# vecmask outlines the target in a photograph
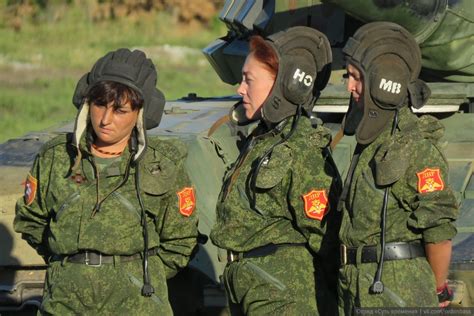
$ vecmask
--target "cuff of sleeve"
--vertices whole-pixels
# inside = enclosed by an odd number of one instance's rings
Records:
[[[427,229],[423,231],[423,238],[424,242],[431,243],[437,243],[442,241],[451,239],[456,235],[457,231],[456,227],[451,223],[446,223],[441,225]]]

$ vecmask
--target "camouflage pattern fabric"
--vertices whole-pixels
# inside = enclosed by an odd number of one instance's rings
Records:
[[[70,168],[76,151],[67,140],[68,136],[62,135],[45,144],[36,158],[28,179],[32,177],[37,180],[37,189],[33,199],[29,202],[28,195],[17,201],[14,228],[48,261],[51,256],[73,254],[86,249],[110,255],[129,255],[143,252],[143,236],[140,222],[141,212],[136,192],[133,167],[127,182],[118,189],[114,190],[122,180],[130,155],[127,149],[121,158],[104,167],[96,175],[94,158],[87,149],[82,152],[82,178],[71,177]],[[141,173],[141,194],[146,208],[149,245],[149,249],[158,247],[157,258],[150,258],[150,270],[158,274],[151,274],[152,283],[157,289],[156,295],[163,303],[162,314],[170,311],[164,280],[176,274],[179,269],[187,265],[196,243],[197,233],[197,216],[195,211],[189,216],[181,215],[177,193],[186,187],[191,187],[183,166],[186,152],[183,144],[176,140],[160,140],[150,138],[145,156],[140,163]],[[55,262],[50,268],[45,297],[45,312],[54,312],[62,300],[55,302],[55,297],[66,296],[65,305],[75,300],[79,301],[63,308],[79,308],[78,313],[91,304],[87,295],[96,295],[85,288],[99,288],[101,282],[117,287],[131,281],[127,273],[112,272],[113,266],[97,269],[79,264],[67,263],[59,268]],[[78,273],[83,275],[74,286],[76,290],[69,293],[54,293],[56,279],[62,284]],[[138,269],[129,271],[142,281],[141,259],[134,263]],[[140,296],[140,287],[132,287],[137,293],[124,292],[124,304],[135,295]],[[109,306],[100,305],[105,310],[121,309],[123,305],[112,300]],[[103,203],[100,210],[93,215],[93,210],[97,201],[102,199],[114,191]],[[154,299],[143,301],[155,305]],[[87,304],[81,305],[82,294]],[[83,139],[80,148],[87,148]],[[98,270],[109,274],[99,276]],[[63,286],[58,285],[58,292]]]
[[[262,257],[244,259],[229,264],[224,271],[224,282],[232,315],[317,315],[315,271],[313,261],[313,257],[309,250],[304,247],[290,246],[279,248],[275,254]]]
[[[166,277],[163,264],[158,256],[149,257],[149,272],[156,292],[150,297],[141,296],[141,289],[143,285],[143,275],[142,260],[137,260],[123,263],[105,264],[99,267],[92,267],[82,264],[55,261],[50,263],[47,272],[42,307],[42,314],[67,315],[152,315],[173,315],[168,299],[168,292],[166,282]]]
[[[386,242],[401,242],[420,241],[434,243],[453,238],[457,232],[453,223],[458,213],[458,204],[454,193],[448,185],[448,165],[437,142],[444,130],[441,124],[431,116],[416,117],[407,106],[400,110],[397,131],[390,137],[390,126],[372,143],[366,146],[362,151],[351,182],[348,196],[343,206],[344,212],[340,233],[341,242],[347,246],[356,247],[379,244],[381,230],[380,226],[384,189],[388,184],[391,188],[387,209]],[[426,258],[385,262],[382,279],[385,289],[382,295],[374,295],[367,293],[377,269],[376,263],[360,264],[360,255],[356,265],[343,266],[340,270],[339,290],[341,307],[348,316],[352,313],[354,307],[375,307],[380,306],[391,307],[437,306],[434,277]],[[429,171],[436,176],[426,179],[421,176]],[[427,185],[430,179],[436,184],[429,189]]]
[[[263,125],[258,126],[246,141],[250,149],[244,149],[231,170],[227,173],[218,202],[216,223],[211,232],[211,239],[218,247],[238,252],[244,252],[269,244],[306,243],[317,258],[316,269],[321,269],[325,267],[317,262],[326,260],[326,256],[333,258],[337,248],[338,214],[333,206],[333,197],[337,195],[331,188],[336,172],[323,156],[322,151],[330,142],[330,132],[324,127],[313,128],[308,118],[302,117],[293,135],[286,141],[276,146],[268,159],[263,163],[255,182],[255,191],[250,186],[252,174],[260,157],[274,144],[278,142],[290,130],[291,118],[281,132],[274,129],[268,133]],[[230,301],[239,305],[241,310],[248,314],[258,314],[274,312],[291,315],[317,314],[314,290],[318,285],[313,282],[315,269],[314,260],[304,247],[290,246],[272,255],[261,258],[249,258],[237,263],[230,264],[226,269],[225,278]],[[274,292],[270,297],[267,293],[271,282],[277,282],[279,286],[272,285]],[[304,195],[310,196],[311,191],[317,198],[309,197],[305,205]],[[334,287],[333,303],[336,296]],[[307,280],[302,283],[296,280]],[[259,273],[267,276],[262,278]],[[314,218],[321,216],[319,220]]]

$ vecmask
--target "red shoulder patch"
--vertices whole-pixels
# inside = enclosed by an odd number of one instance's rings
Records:
[[[177,192],[178,197],[179,211],[181,214],[187,217],[191,216],[194,210],[196,205],[196,201],[194,192],[194,188],[190,187],[186,187],[181,190],[182,191]]]
[[[438,168],[427,168],[420,172],[417,172],[418,182],[418,193],[426,193],[443,190],[445,186],[441,176],[440,169]]]
[[[306,194],[302,195],[304,202],[304,209],[307,217],[321,221],[324,216],[328,210],[328,199],[326,194],[326,190],[312,190]]]
[[[28,206],[32,204],[35,199],[36,195],[37,187],[37,179],[35,178],[30,174],[28,174],[25,184],[24,199],[24,203]]]

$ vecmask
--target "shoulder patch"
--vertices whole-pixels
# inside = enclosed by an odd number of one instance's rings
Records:
[[[418,193],[427,193],[436,191],[440,191],[444,189],[444,182],[441,177],[440,168],[427,168],[420,172],[417,172],[418,182]]]
[[[324,217],[328,210],[328,200],[326,190],[316,190],[314,189],[307,193],[302,195],[304,203],[304,210],[307,217],[321,221],[323,217]]]
[[[191,216],[195,208],[196,204],[196,199],[195,197],[194,188],[190,187],[186,187],[181,190],[182,191],[177,192],[178,197],[178,201],[179,211],[182,215],[187,217]]]
[[[30,174],[29,173],[25,182],[24,201],[24,203],[28,206],[32,204],[36,196],[37,186],[37,179],[35,178]]]

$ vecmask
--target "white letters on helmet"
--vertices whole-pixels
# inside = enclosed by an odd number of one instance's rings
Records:
[[[294,71],[293,79],[297,79],[299,78],[298,82],[303,82],[304,84],[305,85],[309,87],[312,84],[313,80],[312,76],[304,74],[306,73],[302,71],[298,68]]]
[[[399,94],[401,91],[401,84],[396,82],[394,82],[391,80],[387,80],[384,78],[382,78],[380,82],[379,88],[385,91],[389,92],[393,94]]]

